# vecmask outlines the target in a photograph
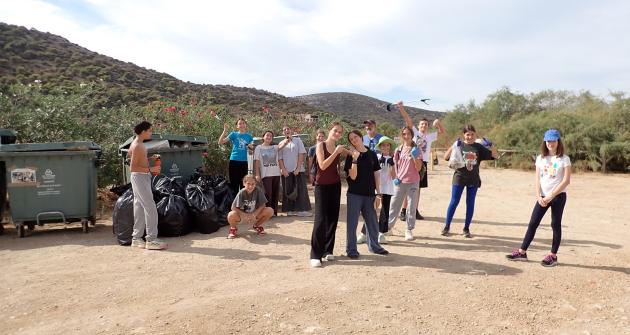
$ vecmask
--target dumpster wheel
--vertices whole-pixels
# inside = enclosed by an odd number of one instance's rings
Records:
[[[16,224],[15,222],[17,234],[18,238],[22,238],[25,237],[25,227],[23,223],[19,222],[17,222]]]
[[[82,219],[81,221],[82,227],[83,234],[84,233],[88,233],[89,225],[89,221],[85,219]]]

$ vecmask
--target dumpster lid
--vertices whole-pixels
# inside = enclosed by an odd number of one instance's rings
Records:
[[[41,143],[32,143],[10,144],[0,146],[0,152],[24,152],[47,151],[76,151],[101,150],[101,147],[95,143],[90,141],[76,141],[72,142],[63,142]]]
[[[0,136],[5,137],[5,136],[9,136],[16,137],[17,135],[18,134],[14,131],[13,130],[0,128]]]
[[[0,127],[0,145],[12,144],[16,142],[17,137],[17,133],[15,131],[7,129],[1,129]]]
[[[163,134],[153,133],[151,139],[144,142],[155,141],[163,141],[165,140],[171,143],[173,142],[190,143],[190,146],[204,146],[208,144],[208,141],[206,137],[200,136],[174,135]],[[135,137],[133,136],[119,146],[119,151],[127,151]]]

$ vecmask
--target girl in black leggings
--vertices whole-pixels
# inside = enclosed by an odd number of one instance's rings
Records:
[[[564,154],[564,150],[559,131],[555,129],[550,129],[545,132],[544,139],[541,145],[541,153],[536,160],[536,191],[537,199],[531,217],[526,234],[520,248],[505,256],[510,260],[517,261],[527,261],[527,255],[526,251],[533,240],[537,229],[543,217],[549,208],[551,208],[551,224],[553,232],[553,238],[551,252],[542,260],[541,265],[548,267],[556,266],[558,262],[557,254],[561,240],[561,225],[563,212],[567,198],[566,189],[570,182],[571,172],[571,163],[569,157]]]

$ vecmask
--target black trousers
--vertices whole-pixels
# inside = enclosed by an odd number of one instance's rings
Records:
[[[566,202],[566,193],[564,192],[556,196],[547,207],[542,207],[537,201],[534,207],[527,231],[520,249],[527,250],[534,238],[537,229],[542,219],[549,208],[551,208],[551,225],[553,232],[553,236],[551,253],[557,253],[560,245],[562,232],[561,229],[561,225],[563,212]]]
[[[388,232],[388,228],[389,214],[390,206],[392,195],[382,194],[381,208],[378,220],[379,226],[379,232],[384,233]],[[361,229],[361,233],[365,234],[365,223]]]
[[[274,214],[277,215],[277,210],[279,198],[280,180],[280,176],[271,176],[269,177],[262,178],[263,187],[265,191],[265,195],[267,199],[267,206],[272,208],[274,210]]]
[[[248,173],[248,161],[239,161],[229,160],[229,182],[232,189],[235,195],[237,194],[242,185],[242,180],[244,176]]]
[[[335,238],[339,215],[341,190],[341,183],[327,185],[316,185],[314,190],[315,200],[315,205],[314,222],[311,241],[311,246],[310,259],[321,259],[324,255],[333,253]]]

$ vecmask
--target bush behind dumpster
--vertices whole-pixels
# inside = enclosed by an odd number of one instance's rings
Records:
[[[226,176],[230,149],[230,144],[219,146],[216,141],[223,130],[223,122],[229,123],[233,130],[235,122],[240,115],[235,115],[224,106],[211,103],[212,98],[208,97],[201,104],[196,97],[185,96],[173,101],[159,100],[144,106],[121,105],[114,107],[103,107],[101,101],[94,98],[99,87],[97,83],[79,84],[71,90],[41,90],[41,83],[36,82],[28,85],[20,84],[12,85],[6,91],[0,92],[0,128],[14,129],[18,134],[18,142],[23,143],[92,140],[102,147],[102,161],[98,181],[100,187],[122,184],[122,161],[118,154],[118,146],[133,135],[133,126],[141,120],[147,120],[153,123],[154,133],[206,136],[209,140],[208,159],[204,159],[206,173]],[[248,115],[242,115],[248,120],[248,131],[255,136],[261,136],[264,131],[270,129],[280,134],[283,123],[287,123],[302,133],[314,134],[318,126],[324,128],[333,119],[329,116],[321,117],[317,123],[304,123],[297,114],[283,114],[283,119],[279,120],[270,114],[251,110]],[[245,111],[248,106],[243,106],[240,110]]]

